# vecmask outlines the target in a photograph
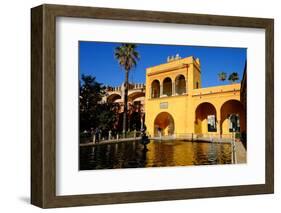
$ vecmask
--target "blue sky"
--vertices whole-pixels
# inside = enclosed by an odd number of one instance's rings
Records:
[[[146,68],[160,64],[165,63],[168,56],[176,55],[178,53],[183,58],[190,56],[193,56],[200,59],[201,67],[201,71],[202,87],[215,86],[229,83],[228,81],[222,82],[218,80],[218,73],[223,71],[229,74],[233,72],[238,72],[240,80],[242,79],[247,52],[246,48],[213,47],[187,46],[168,45],[146,44],[137,44],[137,50],[140,55],[140,59],[137,64],[137,67],[132,70],[129,77],[130,82],[139,83],[145,83],[145,72]],[[121,44],[119,43],[96,42],[88,41],[79,41],[79,68],[80,74],[95,76],[97,81],[105,85],[116,86],[121,85],[124,80],[124,72],[114,57],[114,49]]]

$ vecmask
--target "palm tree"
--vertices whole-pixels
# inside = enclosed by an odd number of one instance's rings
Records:
[[[239,80],[239,76],[237,72],[234,72],[230,74],[228,80],[232,82],[233,83],[238,80]]]
[[[227,77],[227,74],[225,72],[222,72],[218,73],[219,80],[221,81],[225,81]]]
[[[137,46],[134,44],[128,44],[124,43],[126,44],[121,44],[121,45],[115,48],[115,50],[114,55],[118,62],[120,66],[124,69],[125,73],[125,78],[124,87],[125,91],[124,98],[124,102],[123,121],[123,131],[124,137],[126,132],[127,126],[127,113],[128,93],[128,85],[129,73],[132,68],[136,66],[137,62],[137,59],[138,61],[140,57],[138,52],[136,50]]]

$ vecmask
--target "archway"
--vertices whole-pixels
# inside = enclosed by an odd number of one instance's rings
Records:
[[[151,85],[151,98],[159,98],[160,96],[160,82],[157,80],[153,80],[152,84]]]
[[[135,130],[139,131],[141,128],[142,117],[144,106],[145,93],[140,91],[138,92],[133,92],[128,95],[129,106],[128,111],[128,126],[130,130]]]
[[[107,97],[107,102],[112,103],[119,99],[121,99],[121,96],[118,94],[112,94]]]
[[[170,96],[172,95],[172,82],[171,78],[168,77],[164,79],[163,84],[163,95]]]
[[[229,100],[224,103],[221,107],[221,128],[222,134],[228,134],[234,132],[245,132],[246,130],[246,110],[245,110],[243,105],[240,101],[236,100]]]
[[[145,93],[143,92],[134,92],[128,95],[128,101],[130,102],[134,102],[134,100],[140,97],[145,97]]]
[[[166,112],[160,112],[156,117],[154,121],[154,136],[166,136],[173,135],[174,133],[175,127],[174,120],[171,114],[170,114]]]
[[[186,81],[184,76],[182,75],[178,75],[175,80],[175,92],[180,95],[184,93],[186,93]]]
[[[207,134],[211,132],[217,132],[216,117],[216,110],[213,104],[206,102],[199,104],[196,109],[195,114],[196,118],[195,119],[195,133],[200,134]]]

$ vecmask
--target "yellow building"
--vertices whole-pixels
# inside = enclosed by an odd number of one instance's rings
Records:
[[[147,128],[147,133],[152,137],[171,137],[175,138],[224,137],[229,137],[235,132],[246,132],[246,111],[244,106],[240,100],[240,83],[204,88],[201,85],[201,77],[200,60],[192,57],[181,58],[177,56],[176,58],[168,59],[166,63],[151,67],[146,69],[145,121]]]

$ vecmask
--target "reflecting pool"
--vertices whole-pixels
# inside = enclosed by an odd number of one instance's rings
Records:
[[[152,141],[147,146],[147,150],[138,142],[127,142],[105,145],[99,145],[91,147],[80,147],[79,162],[80,170],[106,169],[125,168],[161,167],[174,166],[201,165],[226,164],[232,164],[232,149],[231,144],[225,143],[190,142],[184,141]]]

